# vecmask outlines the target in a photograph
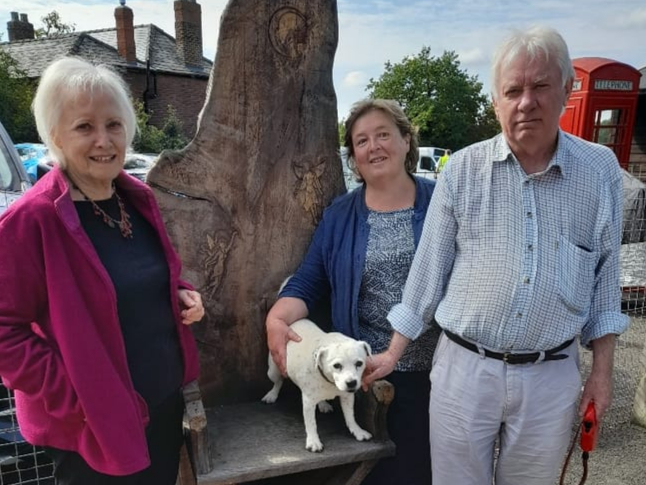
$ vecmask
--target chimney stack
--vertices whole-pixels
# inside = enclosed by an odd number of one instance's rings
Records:
[[[201,6],[194,0],[175,0],[174,4],[175,16],[176,46],[178,55],[184,64],[198,66],[202,64],[203,57],[202,42],[202,33]]]
[[[13,41],[34,39],[34,29],[33,24],[29,23],[27,14],[20,14],[20,19],[18,12],[10,12],[11,20],[7,24],[8,41],[12,42]]]
[[[121,5],[115,8],[115,12],[114,13],[116,22],[117,42],[118,53],[121,57],[125,58],[127,62],[136,62],[136,50],[134,34],[133,17],[133,11],[129,7],[125,6],[125,0],[121,0]]]

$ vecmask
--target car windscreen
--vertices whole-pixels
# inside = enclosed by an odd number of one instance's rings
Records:
[[[21,182],[15,167],[11,160],[9,152],[0,137],[0,190],[19,192]]]

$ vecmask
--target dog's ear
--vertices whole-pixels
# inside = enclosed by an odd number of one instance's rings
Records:
[[[322,361],[326,354],[328,350],[327,347],[320,347],[316,349],[314,356],[314,365],[315,369],[318,368],[322,368]]]
[[[370,357],[372,354],[372,348],[371,348],[369,343],[362,340],[361,342],[363,345],[363,347],[366,352],[366,357]]]
[[[370,357],[372,355],[372,351],[371,347],[367,342],[363,341],[360,343],[362,343],[367,355],[367,357]]]

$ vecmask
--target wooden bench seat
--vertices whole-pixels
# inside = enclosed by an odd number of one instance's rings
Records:
[[[184,470],[180,484],[196,483],[202,485],[233,485],[260,480],[264,483],[286,484],[291,483],[358,485],[380,458],[394,455],[395,448],[386,431],[386,411],[394,395],[393,386],[385,381],[377,381],[368,393],[359,393],[356,406],[358,423],[373,434],[373,441],[359,442],[352,436],[345,426],[340,408],[335,403],[335,411],[330,414],[317,413],[318,430],[325,448],[320,454],[305,450],[305,435],[300,398],[297,392],[283,392],[275,405],[256,402],[217,406],[204,410],[196,389],[187,389],[187,416],[184,422],[190,434],[189,454],[196,474],[187,480]],[[301,478],[304,472],[309,473],[307,480]],[[273,476],[282,478],[269,481]]]

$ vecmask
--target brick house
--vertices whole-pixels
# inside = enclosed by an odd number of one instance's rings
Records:
[[[133,98],[142,101],[145,109],[151,116],[151,124],[160,127],[166,115],[168,105],[173,106],[182,122],[185,135],[190,139],[195,133],[198,114],[203,105],[212,62],[202,56],[202,40],[201,7],[195,0],[175,0],[175,39],[154,24],[142,25],[133,25],[133,10],[125,5],[125,0],[120,0],[121,5],[114,9],[115,27],[98,30],[77,32],[34,40],[34,29],[26,14],[11,13],[11,20],[7,22],[8,42],[0,42],[0,48],[13,57],[30,78],[37,79],[49,63],[58,58],[68,55],[79,56],[92,62],[112,65],[121,73],[129,85]]]

